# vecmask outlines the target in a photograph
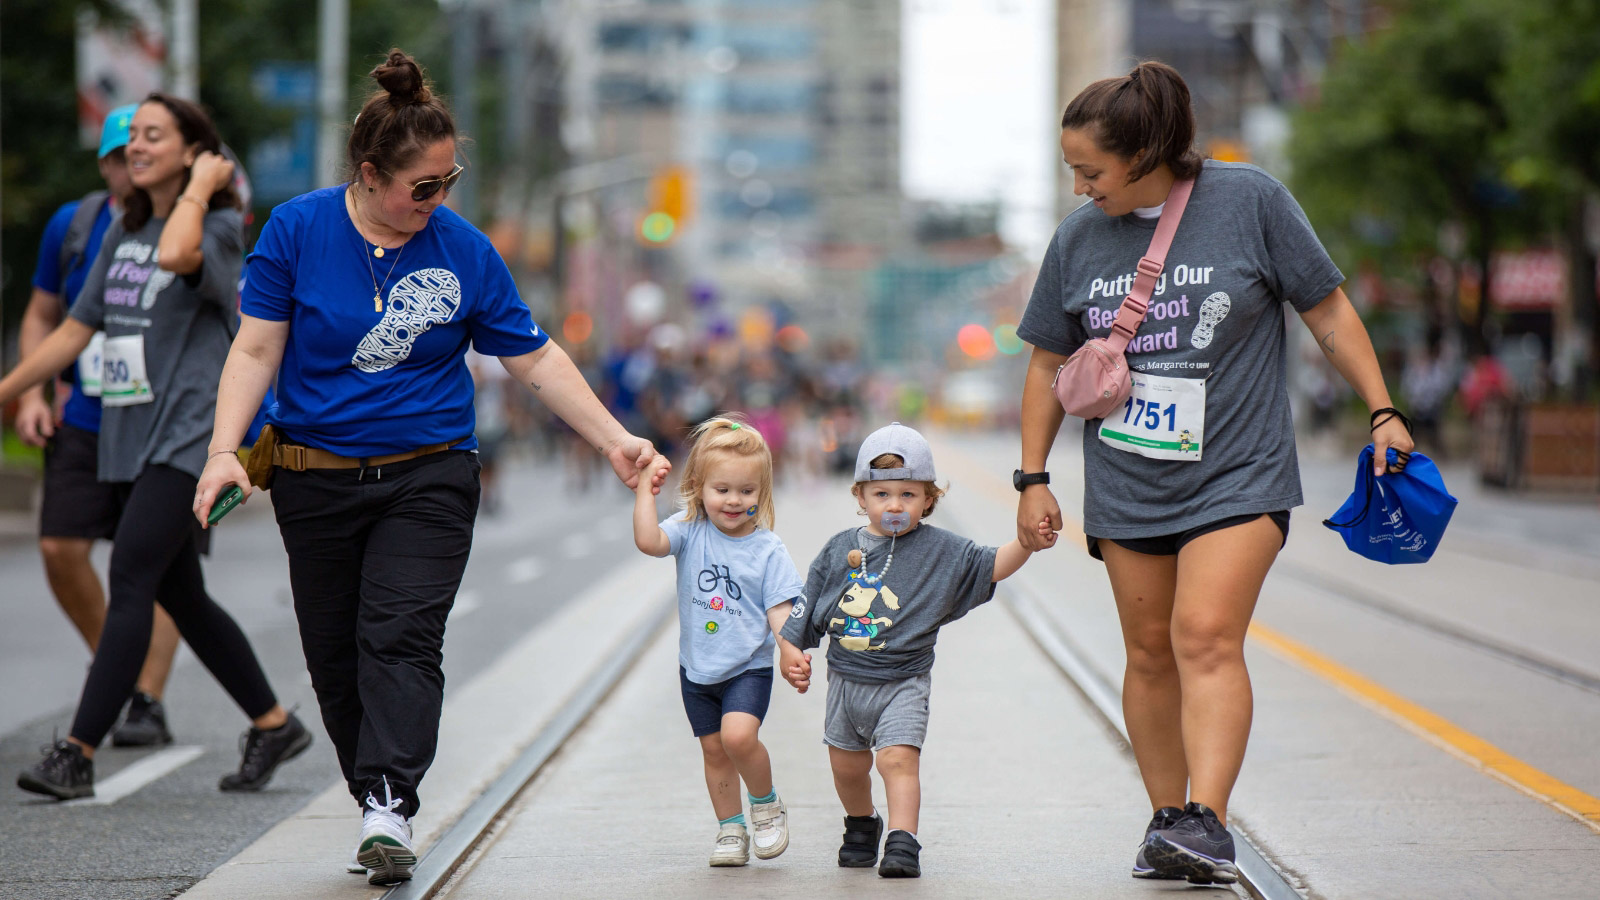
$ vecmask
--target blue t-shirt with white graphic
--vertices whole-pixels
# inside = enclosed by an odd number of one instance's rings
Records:
[[[437,207],[426,227],[378,260],[348,217],[342,185],[307,193],[275,208],[247,261],[241,308],[244,315],[291,324],[278,378],[276,402],[267,419],[290,439],[349,457],[375,456],[464,439],[460,449],[475,449],[472,376],[463,358],[469,345],[488,356],[516,356],[537,350],[549,340],[521,299],[507,267],[483,233],[447,207]],[[383,311],[374,309],[374,279],[381,285]]]
[[[784,544],[773,531],[758,527],[749,535],[737,538],[727,535],[705,518],[689,521],[682,511],[659,523],[669,539],[671,553],[676,557],[680,631],[679,662],[690,681],[699,684],[717,684],[750,670],[772,666],[776,642],[765,613],[771,608],[801,596],[804,584]]]
[[[72,220],[82,200],[73,200],[60,207],[47,223],[40,245],[33,286],[61,298],[64,310],[69,309],[77,299],[90,269],[95,260],[112,217],[110,202],[103,203],[90,231],[84,252],[71,271],[61,272],[60,253]],[[76,364],[61,372],[63,379],[74,387],[63,409],[63,421],[70,426],[92,432],[99,432],[102,412],[99,399],[77,389]]]

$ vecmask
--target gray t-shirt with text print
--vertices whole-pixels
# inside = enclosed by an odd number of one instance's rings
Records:
[[[205,464],[221,370],[238,327],[238,283],[243,264],[241,215],[237,210],[221,209],[206,213],[202,241],[203,264],[199,271],[185,277],[160,268],[157,249],[165,220],[153,218],[135,233],[124,232],[121,219],[114,220],[70,315],[82,323],[105,332],[107,343],[120,339],[140,356],[145,376],[139,389],[148,389],[149,400],[119,406],[106,402],[100,434],[99,481],[132,482],[150,465],[167,465],[199,478]]]
[[[1207,161],[1186,207],[1144,322],[1126,352],[1130,369],[1136,373],[1205,381],[1204,447],[1199,460],[1154,459],[1101,442],[1096,419],[1084,427],[1084,531],[1099,538],[1135,538],[1171,534],[1233,516],[1289,509],[1303,503],[1285,377],[1285,301],[1299,313],[1313,308],[1343,282],[1343,276],[1323,248],[1298,204],[1279,181],[1255,166]],[[1158,220],[1128,215],[1112,218],[1087,204],[1065,217],[1051,242],[1017,333],[1024,341],[1051,352],[1069,356],[1090,338],[1107,336],[1139,260],[1147,250]]]

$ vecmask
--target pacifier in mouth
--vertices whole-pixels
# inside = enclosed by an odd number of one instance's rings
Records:
[[[880,517],[880,529],[888,534],[897,534],[909,528],[911,522],[911,518],[908,512],[883,512]]]

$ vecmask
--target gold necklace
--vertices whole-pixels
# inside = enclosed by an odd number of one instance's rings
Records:
[[[373,303],[375,312],[383,313],[383,305],[381,297],[382,291],[394,271],[403,252],[405,244],[402,243],[381,285],[376,278],[375,271],[370,257],[363,253],[369,268],[369,273],[374,289]],[[382,258],[384,254],[384,247],[375,245],[372,257]],[[364,244],[368,242],[358,227],[357,231]],[[356,204],[352,193],[352,206]],[[357,207],[357,216],[359,212]]]

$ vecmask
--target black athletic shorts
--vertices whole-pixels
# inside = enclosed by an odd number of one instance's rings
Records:
[[[40,537],[111,539],[120,518],[121,505],[114,485],[97,480],[98,437],[96,433],[63,424],[59,426],[46,446],[40,521]]]
[[[40,537],[112,540],[121,517],[123,503],[118,484],[98,481],[98,434],[62,423],[46,446],[42,497],[40,512]],[[197,521],[194,525],[199,552],[208,556],[211,532],[200,529]]]
[[[1126,549],[1149,555],[1176,555],[1182,547],[1199,536],[1252,521],[1263,515],[1267,515],[1280,530],[1285,543],[1289,532],[1290,511],[1284,510],[1270,513],[1258,513],[1229,517],[1195,527],[1178,533],[1144,538],[1113,538],[1109,540]],[[1104,560],[1097,543],[1104,539],[1086,535],[1086,541],[1090,555],[1095,559]]]

